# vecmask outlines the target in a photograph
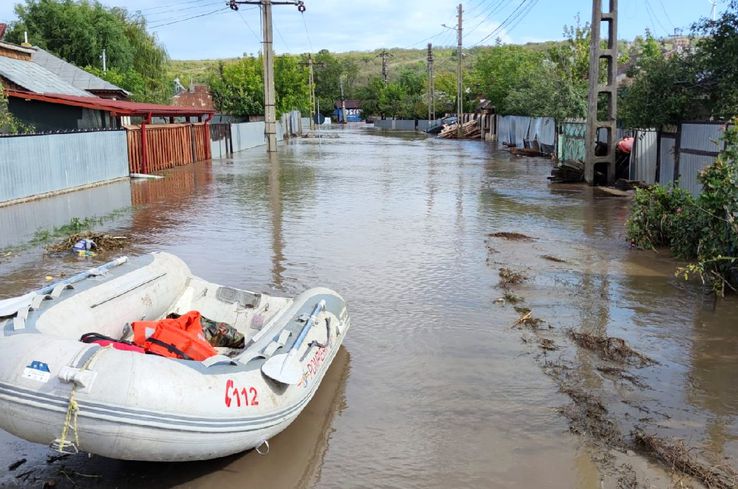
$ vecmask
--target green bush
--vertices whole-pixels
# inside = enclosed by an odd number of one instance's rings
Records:
[[[693,262],[677,270],[677,274],[687,279],[695,274],[721,296],[728,290],[736,291],[738,287],[738,128],[736,119],[726,130],[724,137],[726,148],[712,165],[706,168],[699,176],[703,191],[697,199],[677,188],[655,186],[637,190],[635,200],[627,226],[628,236],[634,245],[643,248],[669,247],[676,256]]]
[[[687,229],[681,229],[688,214],[692,214],[691,210],[694,204],[694,199],[688,192],[677,187],[664,187],[656,185],[650,187],[636,189],[635,200],[627,225],[628,236],[633,244],[639,248],[650,249],[661,247],[672,247],[676,241],[688,240],[691,236],[682,236]],[[677,244],[680,248],[685,245],[681,242]]]

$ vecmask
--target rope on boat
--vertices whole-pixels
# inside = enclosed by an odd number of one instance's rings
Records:
[[[78,425],[79,405],[76,398],[78,384],[75,382],[72,387],[64,422],[60,436],[52,442],[51,448],[61,453],[70,454],[75,454],[79,452],[80,441],[79,440]],[[104,350],[112,348],[112,344],[107,346],[98,348],[85,363],[80,370],[88,370],[90,366],[99,354]],[[70,428],[73,431],[74,441],[67,440]]]

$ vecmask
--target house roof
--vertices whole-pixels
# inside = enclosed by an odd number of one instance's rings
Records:
[[[214,109],[208,109],[133,102],[107,99],[91,96],[78,96],[54,93],[36,93],[14,90],[6,90],[7,96],[28,100],[35,100],[45,102],[104,111],[116,116],[136,116],[147,117],[147,115],[169,117],[181,117],[206,115],[215,113]]]
[[[207,85],[199,84],[195,84],[191,90],[183,90],[176,94],[172,99],[172,104],[177,106],[190,107],[201,109],[214,109],[214,106],[211,94]]]
[[[83,97],[91,97],[92,95],[67,83],[48,70],[30,61],[26,61],[0,56],[0,75],[16,85],[21,87],[26,90],[38,93],[59,93]]]
[[[32,53],[31,49],[24,47],[5,41],[0,40],[0,46],[4,47],[4,48],[24,53],[28,54],[32,54]]]
[[[361,102],[358,100],[346,99],[345,102],[344,100],[346,109],[360,109],[361,107]],[[337,109],[342,107],[342,101],[340,100],[336,100],[334,105]]]
[[[130,96],[129,92],[70,63],[38,47],[34,47],[32,57],[33,62],[45,68],[55,74],[61,79],[67,83],[79,89],[89,91],[101,91],[112,92],[119,91],[122,96]]]

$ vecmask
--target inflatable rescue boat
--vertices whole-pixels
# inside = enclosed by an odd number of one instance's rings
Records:
[[[351,324],[344,300],[332,290],[317,287],[292,298],[280,298],[211,283],[192,275],[186,264],[171,254],[155,253],[130,260],[124,257],[22,296],[0,301],[0,428],[22,438],[66,452],[82,451],[118,459],[150,461],[181,461],[211,459],[251,449],[268,450],[268,440],[286,428],[299,414],[314,395]],[[141,348],[140,341],[153,341],[156,321],[181,317],[192,320],[192,310],[210,321],[235,330],[243,340],[238,348],[214,347],[211,354],[188,355],[183,344],[165,349]]]

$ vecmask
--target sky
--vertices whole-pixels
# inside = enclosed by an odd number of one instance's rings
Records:
[[[423,48],[430,42],[437,46],[456,45],[456,32],[441,25],[456,26],[457,0],[304,0],[307,10],[303,15],[292,5],[274,6],[274,48],[277,53],[315,52],[322,49],[338,52],[357,50],[369,51],[384,48]],[[124,6],[130,11],[138,11],[147,18],[150,29],[164,46],[172,59],[207,59],[235,57],[248,53],[257,53],[260,48],[260,18],[258,6],[241,5],[238,12],[227,9],[224,0],[99,0],[107,6]],[[493,44],[498,37],[505,43],[523,43],[562,39],[563,25],[572,25],[579,14],[583,22],[591,19],[591,0],[463,0],[464,45],[469,47],[481,44]],[[701,18],[711,16],[711,0],[619,0],[619,39],[631,39],[648,29],[658,37],[672,35],[676,27],[687,32],[691,24]],[[0,0],[0,22],[14,21],[13,0]],[[718,0],[717,14],[727,7],[727,0]]]

